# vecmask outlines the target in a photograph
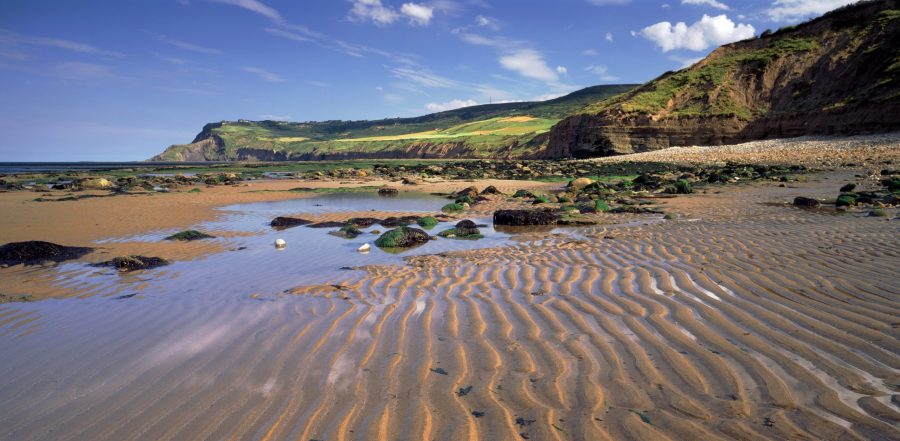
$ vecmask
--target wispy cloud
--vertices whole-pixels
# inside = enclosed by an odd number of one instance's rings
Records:
[[[423,26],[428,25],[432,20],[434,13],[434,8],[424,4],[410,3],[404,3],[401,8],[401,13],[409,18],[411,24]]]
[[[608,67],[601,65],[591,65],[587,67],[584,70],[599,77],[601,81],[615,81],[619,79],[619,78],[608,74]]]
[[[353,4],[349,12],[348,18],[353,21],[367,22],[371,22],[377,25],[382,26],[390,24],[394,22],[399,18],[399,14],[391,8],[383,5],[380,0],[353,0]]]
[[[460,87],[460,83],[456,81],[441,76],[417,69],[402,67],[396,68],[388,68],[395,78],[408,80],[425,87],[434,88],[456,88]]]
[[[464,100],[456,99],[447,102],[441,103],[427,103],[425,106],[426,110],[433,112],[440,112],[452,110],[460,108],[474,106],[480,104],[476,101],[471,99]]]
[[[256,67],[245,66],[240,68],[242,71],[250,73],[255,74],[261,79],[267,82],[278,83],[285,82],[285,79],[278,75],[270,72],[264,69]]]
[[[213,2],[231,5],[239,7],[253,12],[268,18],[273,21],[280,23],[284,21],[280,13],[273,8],[268,6],[257,0],[209,0]]]
[[[221,54],[224,52],[218,49],[205,47],[179,40],[171,38],[165,35],[159,34],[154,34],[156,39],[161,42],[168,44],[181,49],[193,52],[214,55]]]
[[[113,78],[116,76],[110,67],[106,65],[82,62],[66,62],[58,64],[53,67],[53,71],[56,76],[64,79],[81,81],[102,80]]]
[[[718,9],[723,10],[729,10],[730,8],[725,4],[716,0],[682,0],[681,3],[683,5],[694,5],[707,6]]]
[[[779,22],[789,22],[798,21],[804,18],[815,15],[819,15],[842,6],[856,2],[858,0],[775,0],[770,8],[766,11],[768,16],[772,21]]]
[[[119,58],[125,56],[120,52],[100,49],[91,45],[79,42],[57,38],[26,35],[3,29],[0,29],[0,46],[12,47],[25,46],[37,46],[55,48],[87,54]]]

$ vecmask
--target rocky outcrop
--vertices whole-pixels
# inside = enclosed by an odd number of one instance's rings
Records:
[[[897,0],[878,0],[845,7],[810,22],[756,38],[720,47],[703,60],[682,71],[668,73],[622,96],[589,106],[585,112],[562,120],[550,132],[548,154],[555,157],[588,157],[656,150],[673,146],[732,144],[751,140],[809,135],[845,135],[900,130],[900,12]]]

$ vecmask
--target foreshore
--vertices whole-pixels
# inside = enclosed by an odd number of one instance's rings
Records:
[[[898,165],[900,144],[860,147],[832,161],[816,161],[822,145],[808,144],[798,156],[783,157],[796,144],[738,146],[712,155],[705,150],[672,151],[673,161],[693,164],[731,161],[794,164],[812,168],[779,178],[697,181],[691,194],[652,193],[647,198],[659,212],[593,213],[596,225],[519,234],[506,246],[417,255],[387,264],[359,265],[323,282],[296,275],[308,261],[288,259],[285,253],[308,245],[292,241],[281,255],[271,245],[234,252],[228,238],[252,238],[270,232],[267,224],[233,225],[222,206],[313,197],[318,193],[291,193],[290,188],[394,187],[401,192],[450,193],[469,187],[495,187],[505,195],[491,196],[447,220],[490,218],[493,210],[531,205],[510,196],[518,190],[563,195],[566,182],[422,179],[415,185],[372,179],[258,181],[149,195],[125,195],[57,202],[35,202],[33,191],[0,192],[0,243],[39,239],[74,246],[107,247],[103,256],[88,256],[72,264],[0,268],[0,294],[39,289],[38,301],[0,305],[0,353],[15,355],[0,362],[0,439],[186,439],[211,438],[332,440],[419,439],[468,440],[896,439],[900,434],[898,317],[900,313],[900,223],[896,207],[881,207],[886,216],[871,216],[875,206],[836,208],[832,201],[848,183],[859,193],[881,191],[881,171]],[[187,263],[153,272],[114,276],[77,263],[95,263],[115,253],[148,253]],[[220,242],[164,243],[148,233],[189,228],[215,220]],[[398,213],[343,210],[309,217],[316,222]],[[608,160],[654,162],[661,151]],[[796,196],[823,201],[820,208],[793,207]],[[679,179],[688,172],[666,172]]]

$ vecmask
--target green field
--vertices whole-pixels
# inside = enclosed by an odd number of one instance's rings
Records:
[[[252,150],[252,154],[269,153],[293,160],[351,157],[428,157],[437,156],[430,153],[452,150],[456,153],[450,156],[475,158],[497,156],[514,157],[529,156],[546,146],[546,134],[559,120],[589,104],[630,90],[634,85],[611,85],[590,87],[557,99],[540,102],[507,103],[475,106],[412,118],[403,118],[368,121],[283,122],[277,121],[231,121],[209,124],[192,144],[173,145],[154,159],[164,161],[188,160],[194,155],[193,160],[241,160]],[[218,150],[210,148],[208,143],[202,150],[197,141],[215,140]],[[202,153],[202,158],[197,157],[198,152]]]

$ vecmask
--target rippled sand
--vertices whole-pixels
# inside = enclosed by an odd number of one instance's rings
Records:
[[[285,292],[231,293],[227,281],[210,279],[202,292],[144,293],[144,301],[113,301],[99,295],[82,300],[55,300],[35,313],[20,305],[0,305],[0,439],[278,439],[315,440],[399,439],[478,440],[899,439],[900,363],[900,221],[797,209],[769,202],[788,202],[795,196],[833,196],[847,174],[813,178],[801,188],[780,188],[772,184],[724,188],[722,192],[668,199],[666,211],[680,215],[677,222],[625,214],[618,220],[631,224],[578,229],[566,234],[531,234],[509,247],[411,257],[406,264],[373,266],[322,283],[300,284]],[[246,282],[269,286],[248,267]],[[37,320],[45,325],[27,332]]]

